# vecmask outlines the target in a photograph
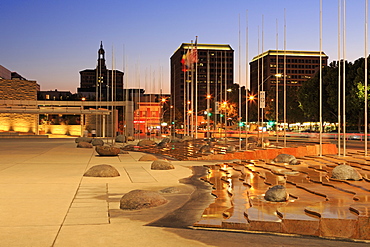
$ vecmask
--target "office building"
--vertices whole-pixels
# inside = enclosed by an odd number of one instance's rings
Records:
[[[192,100],[195,102],[195,98],[197,95],[198,109],[198,115],[202,115],[207,108],[207,85],[209,82],[210,95],[212,103],[216,101],[221,102],[224,97],[225,91],[234,81],[234,51],[229,44],[196,44],[198,62],[185,67],[185,63],[182,63],[184,55],[185,55],[196,47],[190,43],[182,43],[171,57],[171,105],[173,105],[176,110],[176,115],[177,120],[184,121],[180,117],[184,110],[184,103],[186,104]]]
[[[252,95],[257,95],[258,89],[258,85],[260,86],[259,90],[266,91],[267,95],[272,86],[274,89],[277,81],[279,85],[279,88],[283,86],[284,80],[284,65],[285,63],[286,75],[285,73],[287,87],[300,87],[304,82],[313,77],[320,67],[320,51],[293,51],[273,50],[269,50],[254,57],[250,63],[250,90]],[[322,52],[322,67],[327,66],[328,56]]]

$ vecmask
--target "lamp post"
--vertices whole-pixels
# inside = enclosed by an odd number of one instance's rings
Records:
[[[258,114],[260,110],[260,109],[264,109],[265,107],[266,92],[262,90],[263,91],[257,90],[259,91],[258,100],[259,104]],[[281,77],[281,74],[271,74],[266,78],[258,85],[258,89],[262,84],[262,88],[263,88],[263,84],[269,79],[273,76],[277,77]],[[264,117],[262,113],[261,115],[262,129],[261,142],[261,146],[263,142],[263,129],[264,125],[263,121]],[[258,120],[258,140],[259,138],[259,118]],[[276,101],[278,101],[277,99]],[[277,102],[276,103],[277,105]],[[263,111],[262,112],[263,114]]]
[[[276,96],[275,102],[276,100],[276,107],[275,105],[276,109],[275,111],[276,113],[276,145],[278,145],[278,116],[279,111],[278,106],[279,106],[278,101],[279,101],[278,92],[279,78],[282,77],[282,74],[277,73],[276,75],[275,73],[276,81],[276,94],[275,98]]]
[[[206,131],[207,135],[207,138],[210,138],[210,122],[209,124],[210,118],[210,104],[211,94],[210,96],[209,91],[206,97],[207,101],[207,133]]]
[[[164,106],[165,102],[166,104],[167,99],[165,98],[161,98],[161,110],[162,112],[160,122],[160,133],[162,136],[163,132],[163,127],[162,122],[164,122],[164,113],[169,109],[163,110]]]

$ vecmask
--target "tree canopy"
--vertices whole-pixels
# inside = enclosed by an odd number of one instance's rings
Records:
[[[334,122],[338,122],[338,115],[343,115],[344,102],[346,109],[345,113],[347,126],[352,126],[352,129],[355,125],[360,132],[363,124],[364,113],[365,85],[364,64],[365,60],[364,58],[360,58],[352,63],[346,61],[343,67],[343,62],[334,61],[322,70],[322,113],[323,121]],[[312,121],[319,121],[319,78],[320,74],[318,71],[314,77],[310,79],[299,88],[298,95],[298,102],[304,114],[304,116]],[[343,85],[343,71],[345,68],[345,85]],[[343,89],[345,89],[345,102],[343,99]],[[338,106],[338,93],[340,93],[340,103]],[[340,112],[337,111],[340,107]]]

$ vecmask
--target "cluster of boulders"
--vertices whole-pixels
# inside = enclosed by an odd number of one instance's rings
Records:
[[[286,189],[284,185],[275,185],[267,190],[265,193],[264,198],[266,201],[275,202],[285,202],[289,199],[289,194]],[[301,163],[296,159],[296,157],[295,156],[288,154],[279,154],[271,161],[278,163],[284,163],[290,165],[297,165]]]
[[[152,161],[151,165],[151,169],[154,170],[167,170],[174,169],[174,168],[173,164],[169,161],[164,159],[160,159],[156,156],[151,154],[145,154],[138,160],[141,161]]]
[[[95,147],[96,152],[101,156],[117,156],[120,152],[121,154],[121,149],[116,147],[110,146],[106,146],[103,140],[98,138],[83,137],[79,137],[75,139],[75,143],[77,143],[77,147],[80,148],[91,148]]]
[[[92,148],[94,146],[102,146],[104,145],[104,141],[100,139],[87,137],[79,137],[75,139],[75,143],[77,143],[77,147],[80,148]]]

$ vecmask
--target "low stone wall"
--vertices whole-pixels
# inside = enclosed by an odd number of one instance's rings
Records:
[[[49,134],[66,135],[77,136],[81,136],[81,125],[40,125],[39,129],[42,131],[40,134]]]
[[[245,151],[235,152],[223,154],[213,154],[205,156],[194,158],[189,157],[189,160],[229,160],[238,159],[245,160],[268,159],[274,159],[278,155],[282,153],[286,154],[290,154],[298,158],[306,156],[318,156],[320,152],[320,147],[317,143],[316,145],[312,145],[293,147],[282,148],[266,149]],[[331,144],[322,144],[322,155],[334,154],[339,153],[335,144]]]

